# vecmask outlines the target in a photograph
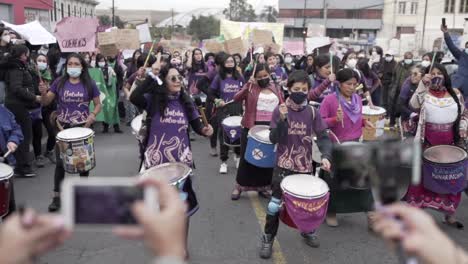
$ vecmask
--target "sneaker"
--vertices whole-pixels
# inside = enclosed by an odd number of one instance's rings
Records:
[[[56,212],[60,210],[61,206],[61,201],[60,197],[56,196],[58,197],[54,197],[51,203],[48,208],[48,211],[51,212]]]
[[[40,155],[36,157],[35,164],[38,168],[42,168],[45,167],[45,157],[41,155]]]
[[[51,163],[56,164],[56,157],[54,151],[49,151],[45,153],[45,157],[49,159]]]
[[[36,175],[36,173],[31,169],[27,169],[29,170],[16,170],[14,173],[15,176],[20,177],[35,177]]]
[[[264,259],[268,259],[271,258],[272,253],[272,249],[274,241],[274,238],[269,234],[263,234],[261,238],[261,247],[259,252],[260,258]]]
[[[236,164],[236,169],[240,168],[239,167],[240,159],[240,157],[236,157],[238,156],[234,157],[234,160]]]
[[[220,174],[227,174],[228,170],[228,167],[226,163],[224,162],[222,163],[221,163],[219,171]]]
[[[315,231],[311,233],[301,233],[301,235],[304,239],[304,242],[309,246],[314,248],[318,248],[320,246],[320,242],[319,241],[318,236]]]
[[[219,156],[218,155],[216,147],[213,148],[213,146],[210,150],[210,155],[213,157]]]

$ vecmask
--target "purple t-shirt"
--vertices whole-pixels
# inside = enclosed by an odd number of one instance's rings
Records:
[[[91,81],[92,87],[92,95],[90,96],[88,95],[88,91],[82,83],[72,84],[67,80],[64,85],[62,89],[58,89],[58,80],[52,84],[51,88],[51,92],[55,94],[57,99],[58,107],[58,117],[59,122],[71,124],[80,124],[85,123],[88,117],[89,113],[89,104],[94,98],[99,97],[100,93],[94,81]]]
[[[188,114],[179,99],[169,99],[167,108],[163,117],[160,114],[158,110],[152,117],[151,129],[149,134],[148,143],[144,156],[145,164],[146,169],[162,164],[170,162],[182,162],[191,167],[193,162],[188,133],[189,122],[200,117],[196,110],[190,115]],[[192,116],[192,120],[188,120],[188,116]],[[195,105],[192,109],[196,109]]]
[[[237,80],[232,77],[227,77],[226,79],[222,80],[220,76],[221,75],[217,75],[211,84],[211,89],[220,93],[220,98],[226,102],[233,100],[235,94],[240,91],[245,83],[245,81],[243,77],[241,77]]]
[[[290,170],[295,172],[308,173],[312,172],[312,156],[313,132],[319,134],[328,127],[327,126],[321,117],[319,111],[315,109],[313,114],[311,106],[307,106],[303,111],[295,111],[288,107],[288,115],[287,119],[288,123],[288,127],[287,138],[282,139],[278,142],[277,151],[277,166],[284,169]],[[274,110],[270,127],[275,129],[280,118],[279,107]]]

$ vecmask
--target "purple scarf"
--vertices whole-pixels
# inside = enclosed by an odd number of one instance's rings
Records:
[[[360,97],[356,94],[354,93],[351,98],[351,102],[347,102],[343,96],[338,91],[336,92],[338,100],[338,103],[342,105],[343,111],[350,119],[353,123],[353,124],[357,122],[362,115],[362,111],[359,103]]]

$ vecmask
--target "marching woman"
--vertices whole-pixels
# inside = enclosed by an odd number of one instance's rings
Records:
[[[231,196],[231,200],[238,200],[243,191],[258,191],[260,195],[268,199],[270,195],[268,191],[270,188],[273,170],[270,168],[261,168],[249,163],[245,160],[245,155],[247,144],[247,138],[249,130],[256,125],[269,125],[271,121],[274,109],[283,101],[282,92],[279,88],[275,86],[270,77],[269,68],[266,64],[256,64],[253,75],[248,82],[234,97],[234,102],[243,102],[245,107],[244,115],[241,122],[243,128],[241,136],[241,152],[239,166],[236,179],[236,184]]]
[[[189,54],[188,60],[186,64],[186,68],[188,72],[188,87],[191,95],[198,95],[201,93],[197,87],[197,83],[202,77],[207,75],[208,71],[208,68],[205,63],[203,55],[201,49],[196,48]]]
[[[173,162],[181,162],[192,168],[194,166],[193,159],[188,131],[189,125],[197,133],[206,137],[212,136],[213,130],[211,125],[204,125],[201,119],[193,101],[183,88],[183,77],[177,69],[170,67],[161,69],[160,78],[156,76],[148,76],[143,84],[139,85],[131,95],[130,101],[138,107],[146,110],[148,114],[148,133],[144,150],[144,165],[145,169],[166,163]],[[192,187],[192,182],[189,176],[184,184],[183,191],[187,194],[188,212],[188,216],[193,215],[198,209],[198,202],[194,191]]]
[[[332,144],[326,131],[327,126],[316,109],[308,105],[307,96],[310,89],[310,84],[309,77],[305,71],[300,70],[292,73],[288,78],[287,85],[290,95],[284,103],[276,107],[274,111],[270,126],[271,127],[270,138],[271,142],[277,144],[277,155],[276,166],[273,172],[272,187],[272,197],[267,207],[266,222],[260,253],[260,258],[270,258],[275,237],[277,233],[279,225],[279,211],[283,193],[281,189],[281,184],[282,180],[290,175],[297,174],[309,174],[312,178],[312,147],[313,141],[312,136],[314,132],[317,135],[319,148],[322,154],[322,163],[325,170],[330,170],[330,161]],[[309,232],[300,234],[304,237],[306,244],[312,247],[319,247],[319,242],[315,229]]]
[[[372,107],[374,106],[370,92],[370,88],[367,85],[364,78],[364,74],[357,67],[358,61],[356,53],[352,51],[346,53],[342,60],[342,65],[344,69],[348,68],[353,70],[356,72],[358,79],[357,78],[358,85],[356,91],[356,93],[362,97],[363,99],[367,100],[367,104]]]
[[[463,148],[463,141],[467,135],[468,121],[465,110],[463,96],[458,89],[452,88],[450,79],[444,66],[439,64],[435,63],[431,69],[427,68],[426,73],[412,97],[411,96],[410,105],[413,109],[421,111],[415,140],[420,140],[423,145],[423,149],[433,146],[442,145],[456,145]],[[425,179],[422,179],[421,184],[416,186],[410,186],[405,198],[408,203],[419,208],[429,208],[434,209],[445,214],[445,223],[459,229],[463,229],[463,224],[456,220],[455,215],[457,209],[461,201],[461,192],[456,193],[450,192],[446,194],[437,193],[427,189],[423,183]]]
[[[364,126],[372,126],[374,125],[362,118],[362,98],[355,92],[359,77],[356,71],[349,69],[342,69],[337,74],[337,79],[339,83],[338,90],[334,93],[327,96],[323,101],[320,108],[320,114],[327,124],[329,128],[336,136],[341,143],[351,141],[358,142],[362,135]],[[330,198],[326,222],[330,226],[335,227],[339,225],[336,216],[337,213],[369,212],[373,210],[373,198],[371,190],[354,190],[350,189],[344,190],[337,190],[336,185],[330,175],[330,174],[321,170],[320,177],[324,179],[330,187]],[[371,221],[370,214],[368,214],[368,220],[369,228],[371,228]]]
[[[95,82],[91,78],[88,71],[88,65],[79,54],[73,53],[67,57],[64,67],[64,75],[56,80],[49,89],[45,83],[40,84],[39,88],[41,95],[42,104],[46,106],[53,102],[56,98],[57,104],[57,124],[66,129],[74,127],[84,127],[89,128],[95,121],[101,109],[101,103],[99,97],[100,94]],[[54,212],[59,210],[61,206],[60,193],[60,187],[65,175],[64,166],[60,156],[60,151],[57,144],[55,149],[56,155],[56,164],[54,180],[54,195],[51,203],[48,208],[49,212]],[[91,100],[94,104],[94,109],[91,113],[89,107]],[[85,177],[89,176],[89,172],[80,173],[80,177]]]
[[[403,132],[405,137],[414,137],[416,134],[417,125],[418,123],[419,111],[416,111],[410,107],[409,102],[411,98],[416,90],[422,78],[425,73],[425,68],[420,65],[413,67],[411,71],[411,76],[407,78],[403,84],[400,92],[398,104],[398,108],[401,115],[401,119]]]
[[[218,121],[218,129],[220,149],[220,155],[221,163],[219,171],[222,174],[227,174],[228,167],[226,163],[229,157],[229,146],[224,144],[222,123],[225,118],[229,116],[242,116],[242,104],[239,102],[233,102],[234,95],[241,90],[245,82],[244,78],[240,74],[236,69],[237,65],[233,56],[228,55],[224,57],[224,59],[220,66],[219,73],[212,82],[209,97],[214,99],[216,117]],[[236,155],[236,165],[239,158],[240,152],[240,148],[235,146],[234,151]]]
[[[330,61],[330,56],[324,54],[316,57],[314,63],[315,71],[309,75],[311,82],[311,88],[308,95],[308,100],[313,101],[322,102],[325,96],[335,91],[335,87],[339,86],[336,82],[336,76],[332,72]]]

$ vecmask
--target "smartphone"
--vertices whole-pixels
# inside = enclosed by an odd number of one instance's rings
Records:
[[[444,18],[442,18],[442,23],[443,27],[446,27],[446,19]]]
[[[95,177],[91,178],[68,178],[63,182],[61,195],[62,205],[62,213],[67,227],[72,228],[97,228],[101,229],[104,227],[138,225],[132,213],[131,207],[137,201],[144,201],[149,210],[159,210],[159,205],[157,199],[157,194],[155,188],[143,188],[137,185],[137,178],[122,178]]]

